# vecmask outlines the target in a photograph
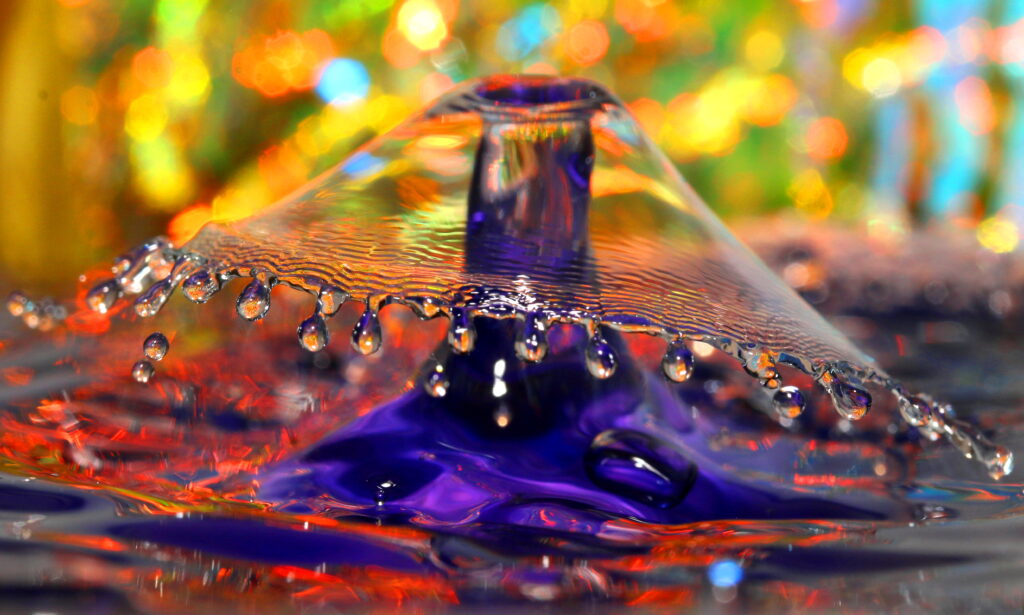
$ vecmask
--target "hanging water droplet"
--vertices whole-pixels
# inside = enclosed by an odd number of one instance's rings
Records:
[[[104,314],[108,312],[122,295],[122,291],[116,279],[108,279],[97,284],[86,294],[85,303],[90,310],[97,313]]]
[[[20,317],[24,314],[31,304],[30,299],[24,294],[18,291],[14,291],[7,297],[6,305],[8,312],[15,317]]]
[[[270,291],[269,287],[256,278],[245,287],[238,297],[236,303],[236,311],[242,318],[248,321],[255,321],[263,318],[270,307]]]
[[[541,314],[531,312],[526,314],[524,321],[518,332],[514,345],[517,356],[522,360],[534,363],[541,361],[548,351],[547,330],[547,323]]]
[[[382,335],[380,322],[376,313],[368,306],[356,324],[353,330],[351,342],[354,349],[361,354],[365,355],[369,355],[377,351],[380,347],[382,340]]]
[[[437,298],[426,296],[424,297],[407,297],[406,301],[409,306],[420,319],[425,320],[433,318],[440,314],[441,310],[441,303]]]
[[[188,299],[196,303],[203,304],[210,300],[214,294],[220,290],[221,286],[220,281],[216,275],[212,272],[204,269],[196,272],[187,277],[182,285],[182,291]]]
[[[610,377],[615,373],[618,363],[617,355],[611,345],[599,334],[595,334],[589,341],[585,353],[586,363],[589,371],[595,377],[601,379],[606,379]]]
[[[600,433],[593,441],[584,458],[584,464],[588,477],[598,486],[627,498],[664,509],[677,505],[686,496],[697,476],[697,467],[666,442],[649,434],[630,430],[614,429]]]
[[[837,412],[847,420],[857,420],[865,416],[870,409],[872,401],[871,395],[863,389],[845,381],[836,374],[831,372],[826,372],[822,377],[821,381],[830,395]]]
[[[143,353],[150,359],[157,361],[161,361],[169,350],[169,342],[166,336],[159,332],[154,332],[147,337],[143,344]]]
[[[920,428],[926,426],[931,420],[933,413],[931,405],[924,399],[920,397],[910,396],[900,396],[898,402],[899,410],[902,416],[909,426]]]
[[[448,336],[448,342],[451,347],[456,353],[463,354],[471,352],[475,343],[476,337],[476,332],[472,322],[472,317],[466,308],[458,307],[451,308],[451,318]]]
[[[134,307],[137,314],[141,317],[146,318],[155,316],[163,307],[173,291],[173,287],[169,280],[165,279],[151,285],[145,292],[137,298]]]
[[[694,362],[694,358],[693,354],[683,341],[678,339],[671,342],[666,350],[661,363],[663,372],[670,380],[677,382],[683,382],[690,378],[693,370]]]
[[[328,317],[335,315],[342,306],[350,297],[348,293],[334,286],[324,286],[319,289],[317,300],[317,309],[323,316]]]
[[[801,415],[805,408],[805,401],[801,391],[796,386],[785,386],[778,389],[774,394],[772,400],[773,408],[780,417],[785,418],[792,419]]]
[[[327,344],[329,340],[329,334],[325,320],[319,313],[315,313],[300,323],[297,329],[297,334],[300,345],[305,349],[311,352],[316,352],[322,350]]]
[[[155,374],[155,370],[152,364],[147,360],[140,360],[133,365],[131,372],[132,378],[138,382],[144,384],[149,382]]]
[[[439,363],[435,363],[432,369],[428,371],[424,378],[423,383],[424,388],[429,395],[436,398],[440,398],[445,396],[448,390],[449,384],[449,378],[443,365]]]

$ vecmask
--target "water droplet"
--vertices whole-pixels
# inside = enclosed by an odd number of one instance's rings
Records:
[[[518,332],[514,345],[517,356],[522,360],[535,363],[541,361],[548,351],[547,330],[547,323],[541,314],[531,312],[526,314],[524,321]]]
[[[155,316],[163,307],[173,291],[173,287],[169,280],[165,279],[153,284],[141,295],[136,300],[134,307],[137,314],[141,317],[146,318]]]
[[[871,395],[863,389],[845,381],[833,372],[826,372],[822,377],[821,381],[830,395],[837,412],[847,420],[857,420],[864,417],[870,409],[872,401]]]
[[[593,441],[585,456],[584,463],[588,476],[598,486],[627,498],[661,508],[669,508],[681,502],[690,489],[697,475],[697,467],[669,444],[652,435],[630,430],[614,429],[600,433]]]
[[[475,343],[476,337],[476,332],[472,322],[472,318],[467,309],[459,307],[455,307],[451,309],[451,318],[448,336],[448,342],[451,347],[456,353],[463,354],[471,352]]]
[[[674,340],[669,345],[664,355],[661,363],[664,374],[671,380],[677,382],[684,382],[691,376],[694,364],[694,355],[682,340]]]
[[[989,454],[982,456],[981,460],[989,471],[989,475],[995,480],[999,480],[1013,472],[1013,453],[1003,446],[994,446]]]
[[[926,426],[931,420],[933,413],[931,405],[924,399],[920,397],[910,396],[900,396],[898,403],[900,413],[909,426],[920,428]]]
[[[778,389],[774,394],[772,400],[773,408],[780,417],[792,419],[801,415],[805,408],[805,400],[800,390],[794,386],[785,386]]]
[[[7,309],[10,314],[15,317],[21,317],[31,305],[30,299],[25,295],[18,291],[10,293],[7,299],[6,304]]]
[[[145,339],[143,346],[143,352],[148,358],[157,361],[161,361],[169,350],[169,342],[166,336],[159,332],[154,332]]]
[[[423,381],[423,385],[427,393],[433,397],[438,398],[444,397],[448,391],[449,381],[446,371],[443,365],[439,363],[435,363],[432,369],[428,371]]]
[[[595,377],[601,379],[606,379],[610,377],[615,373],[618,363],[618,359],[614,350],[610,344],[599,334],[595,334],[589,341],[585,353],[586,363],[589,371]]]
[[[353,348],[362,355],[369,355],[377,351],[380,347],[382,340],[382,335],[380,322],[378,316],[371,308],[367,307],[356,324],[353,330],[351,343]]]
[[[220,281],[214,273],[208,270],[201,270],[192,274],[186,278],[182,285],[182,291],[188,299],[196,303],[203,304],[210,300],[214,294],[220,290],[221,286]]]
[[[116,279],[108,279],[97,284],[86,294],[85,301],[88,308],[92,311],[97,313],[104,314],[108,312],[122,295],[122,291]]]
[[[155,370],[152,364],[147,360],[140,360],[133,365],[131,372],[132,378],[138,382],[144,384],[149,382],[155,374]]]
[[[263,318],[270,307],[270,288],[259,280],[254,279],[245,287],[238,297],[236,303],[236,312],[244,319],[250,321],[255,321]]]
[[[315,313],[300,323],[297,329],[297,334],[300,345],[305,349],[311,352],[316,352],[322,350],[327,344],[329,340],[329,334],[325,320],[319,313]]]
[[[437,298],[429,297],[409,297],[405,300],[409,306],[419,318],[425,320],[433,318],[441,313],[441,303]]]
[[[320,288],[317,299],[317,310],[326,317],[334,316],[342,306],[350,297],[348,293],[334,286],[325,286]]]

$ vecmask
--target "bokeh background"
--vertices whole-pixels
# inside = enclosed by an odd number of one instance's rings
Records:
[[[31,290],[62,288],[79,272],[158,232],[183,238],[211,217],[237,217],[264,207],[463,79],[495,72],[557,73],[587,76],[610,85],[710,204],[727,220],[779,214],[794,224],[838,224],[894,239],[921,224],[957,225],[973,233],[982,249],[1000,253],[1016,251],[1024,212],[1024,0],[555,0],[548,2],[488,0],[6,0],[0,3],[0,278]]]

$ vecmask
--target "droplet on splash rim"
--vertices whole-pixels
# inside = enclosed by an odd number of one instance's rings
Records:
[[[239,295],[236,304],[236,310],[239,316],[248,321],[254,321],[262,319],[268,311],[271,303],[270,292],[270,288],[264,283],[258,279],[254,279],[247,285]]]
[[[381,325],[377,314],[372,308],[367,307],[356,324],[353,329],[351,341],[353,349],[363,355],[369,355],[374,353],[380,348],[382,341],[382,336]]]
[[[300,345],[305,349],[311,352],[316,352],[322,350],[329,343],[329,335],[326,322],[320,313],[316,313],[311,316],[300,323],[297,329],[297,334]]]
[[[217,276],[212,272],[206,269],[202,269],[187,277],[182,284],[182,292],[188,299],[196,303],[202,304],[207,302],[221,289],[221,283]]]
[[[449,329],[447,339],[450,346],[456,353],[465,354],[472,351],[476,338],[476,332],[472,322],[472,318],[467,310],[461,307],[456,307],[451,309],[451,316]]]
[[[805,406],[804,398],[800,390],[794,386],[784,386],[776,390],[772,398],[773,407],[780,418],[793,419],[799,416],[804,412]]]
[[[616,371],[618,364],[618,358],[612,346],[599,334],[595,334],[588,343],[585,352],[586,363],[589,371],[595,377],[599,379],[606,379],[611,377]]]
[[[116,279],[108,279],[97,284],[86,294],[85,301],[88,308],[94,312],[102,314],[106,314],[123,294],[121,288]]]
[[[661,362],[662,370],[666,377],[675,382],[685,382],[692,374],[694,363],[694,355],[682,340],[673,340],[668,346]]]
[[[526,315],[519,331],[515,344],[515,349],[518,357],[525,361],[535,363],[541,361],[548,351],[547,330],[547,324],[542,315],[531,312]]]
[[[337,287],[331,286],[325,286],[319,289],[317,299],[317,307],[319,312],[325,317],[329,317],[335,315],[345,302],[350,298],[348,294]]]

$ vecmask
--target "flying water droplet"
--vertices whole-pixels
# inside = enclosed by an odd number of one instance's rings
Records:
[[[661,365],[664,374],[671,380],[677,382],[683,382],[689,379],[692,374],[694,365],[694,355],[682,340],[678,339],[672,341],[669,345],[663,357]]]
[[[342,306],[350,297],[348,293],[334,286],[324,286],[319,290],[317,300],[317,309],[323,316],[328,317],[335,315]]]
[[[147,337],[143,345],[143,353],[150,359],[157,361],[161,361],[165,356],[169,349],[169,342],[166,336],[159,332],[154,332]]]
[[[351,342],[354,349],[361,354],[366,355],[372,354],[379,349],[382,341],[382,335],[380,321],[375,311],[368,306],[356,324],[353,330]]]
[[[447,393],[450,382],[444,366],[440,362],[435,362],[432,369],[429,370],[424,378],[423,383],[424,388],[429,395],[436,398],[444,397]]]
[[[618,363],[617,355],[611,345],[598,333],[593,336],[588,342],[585,353],[586,364],[590,373],[595,377],[599,379],[606,379],[610,377],[615,373]]]
[[[531,312],[526,314],[525,319],[519,331],[514,345],[517,356],[522,360],[533,363],[541,361],[548,351],[547,330],[547,323],[542,314]]]
[[[155,374],[155,370],[152,364],[147,360],[140,360],[133,365],[131,372],[132,378],[138,382],[144,384],[149,382]]]
[[[329,334],[325,320],[319,313],[315,313],[300,323],[297,329],[297,334],[300,345],[305,349],[311,352],[316,352],[321,350],[326,346],[329,341]]]
[[[216,292],[220,291],[221,285],[219,278],[213,272],[203,269],[192,274],[186,278],[182,285],[182,292],[188,299],[196,303],[203,304],[210,300]]]
[[[141,295],[136,300],[134,307],[137,314],[141,317],[146,318],[155,316],[163,307],[173,291],[173,287],[169,279],[164,279],[153,284]]]
[[[630,430],[614,429],[600,433],[592,442],[585,456],[584,464],[588,477],[597,485],[609,491],[630,499],[664,509],[673,507],[681,502],[692,486],[697,474],[697,467],[667,443],[652,435]]]
[[[31,305],[31,301],[26,295],[18,291],[14,291],[7,297],[6,305],[8,312],[15,317],[20,317],[28,310]]]
[[[865,390],[844,380],[833,372],[827,371],[821,378],[821,382],[829,394],[838,413],[847,420],[857,420],[864,417],[870,409],[872,402],[871,395]]]
[[[236,303],[236,311],[242,318],[248,321],[255,321],[263,318],[270,307],[270,288],[258,279],[253,279],[243,290],[238,297]]]
[[[451,347],[456,353],[463,354],[471,352],[475,343],[476,337],[476,332],[472,322],[472,318],[467,309],[460,307],[455,307],[451,309],[451,316],[450,325],[448,333],[448,342]]]
[[[772,400],[773,408],[780,417],[791,419],[798,417],[804,412],[805,406],[805,400],[800,390],[794,386],[785,386],[778,389],[774,394]]]
[[[92,311],[100,314],[104,314],[108,312],[122,295],[122,291],[116,279],[108,279],[97,284],[86,294],[85,301],[88,308]]]

